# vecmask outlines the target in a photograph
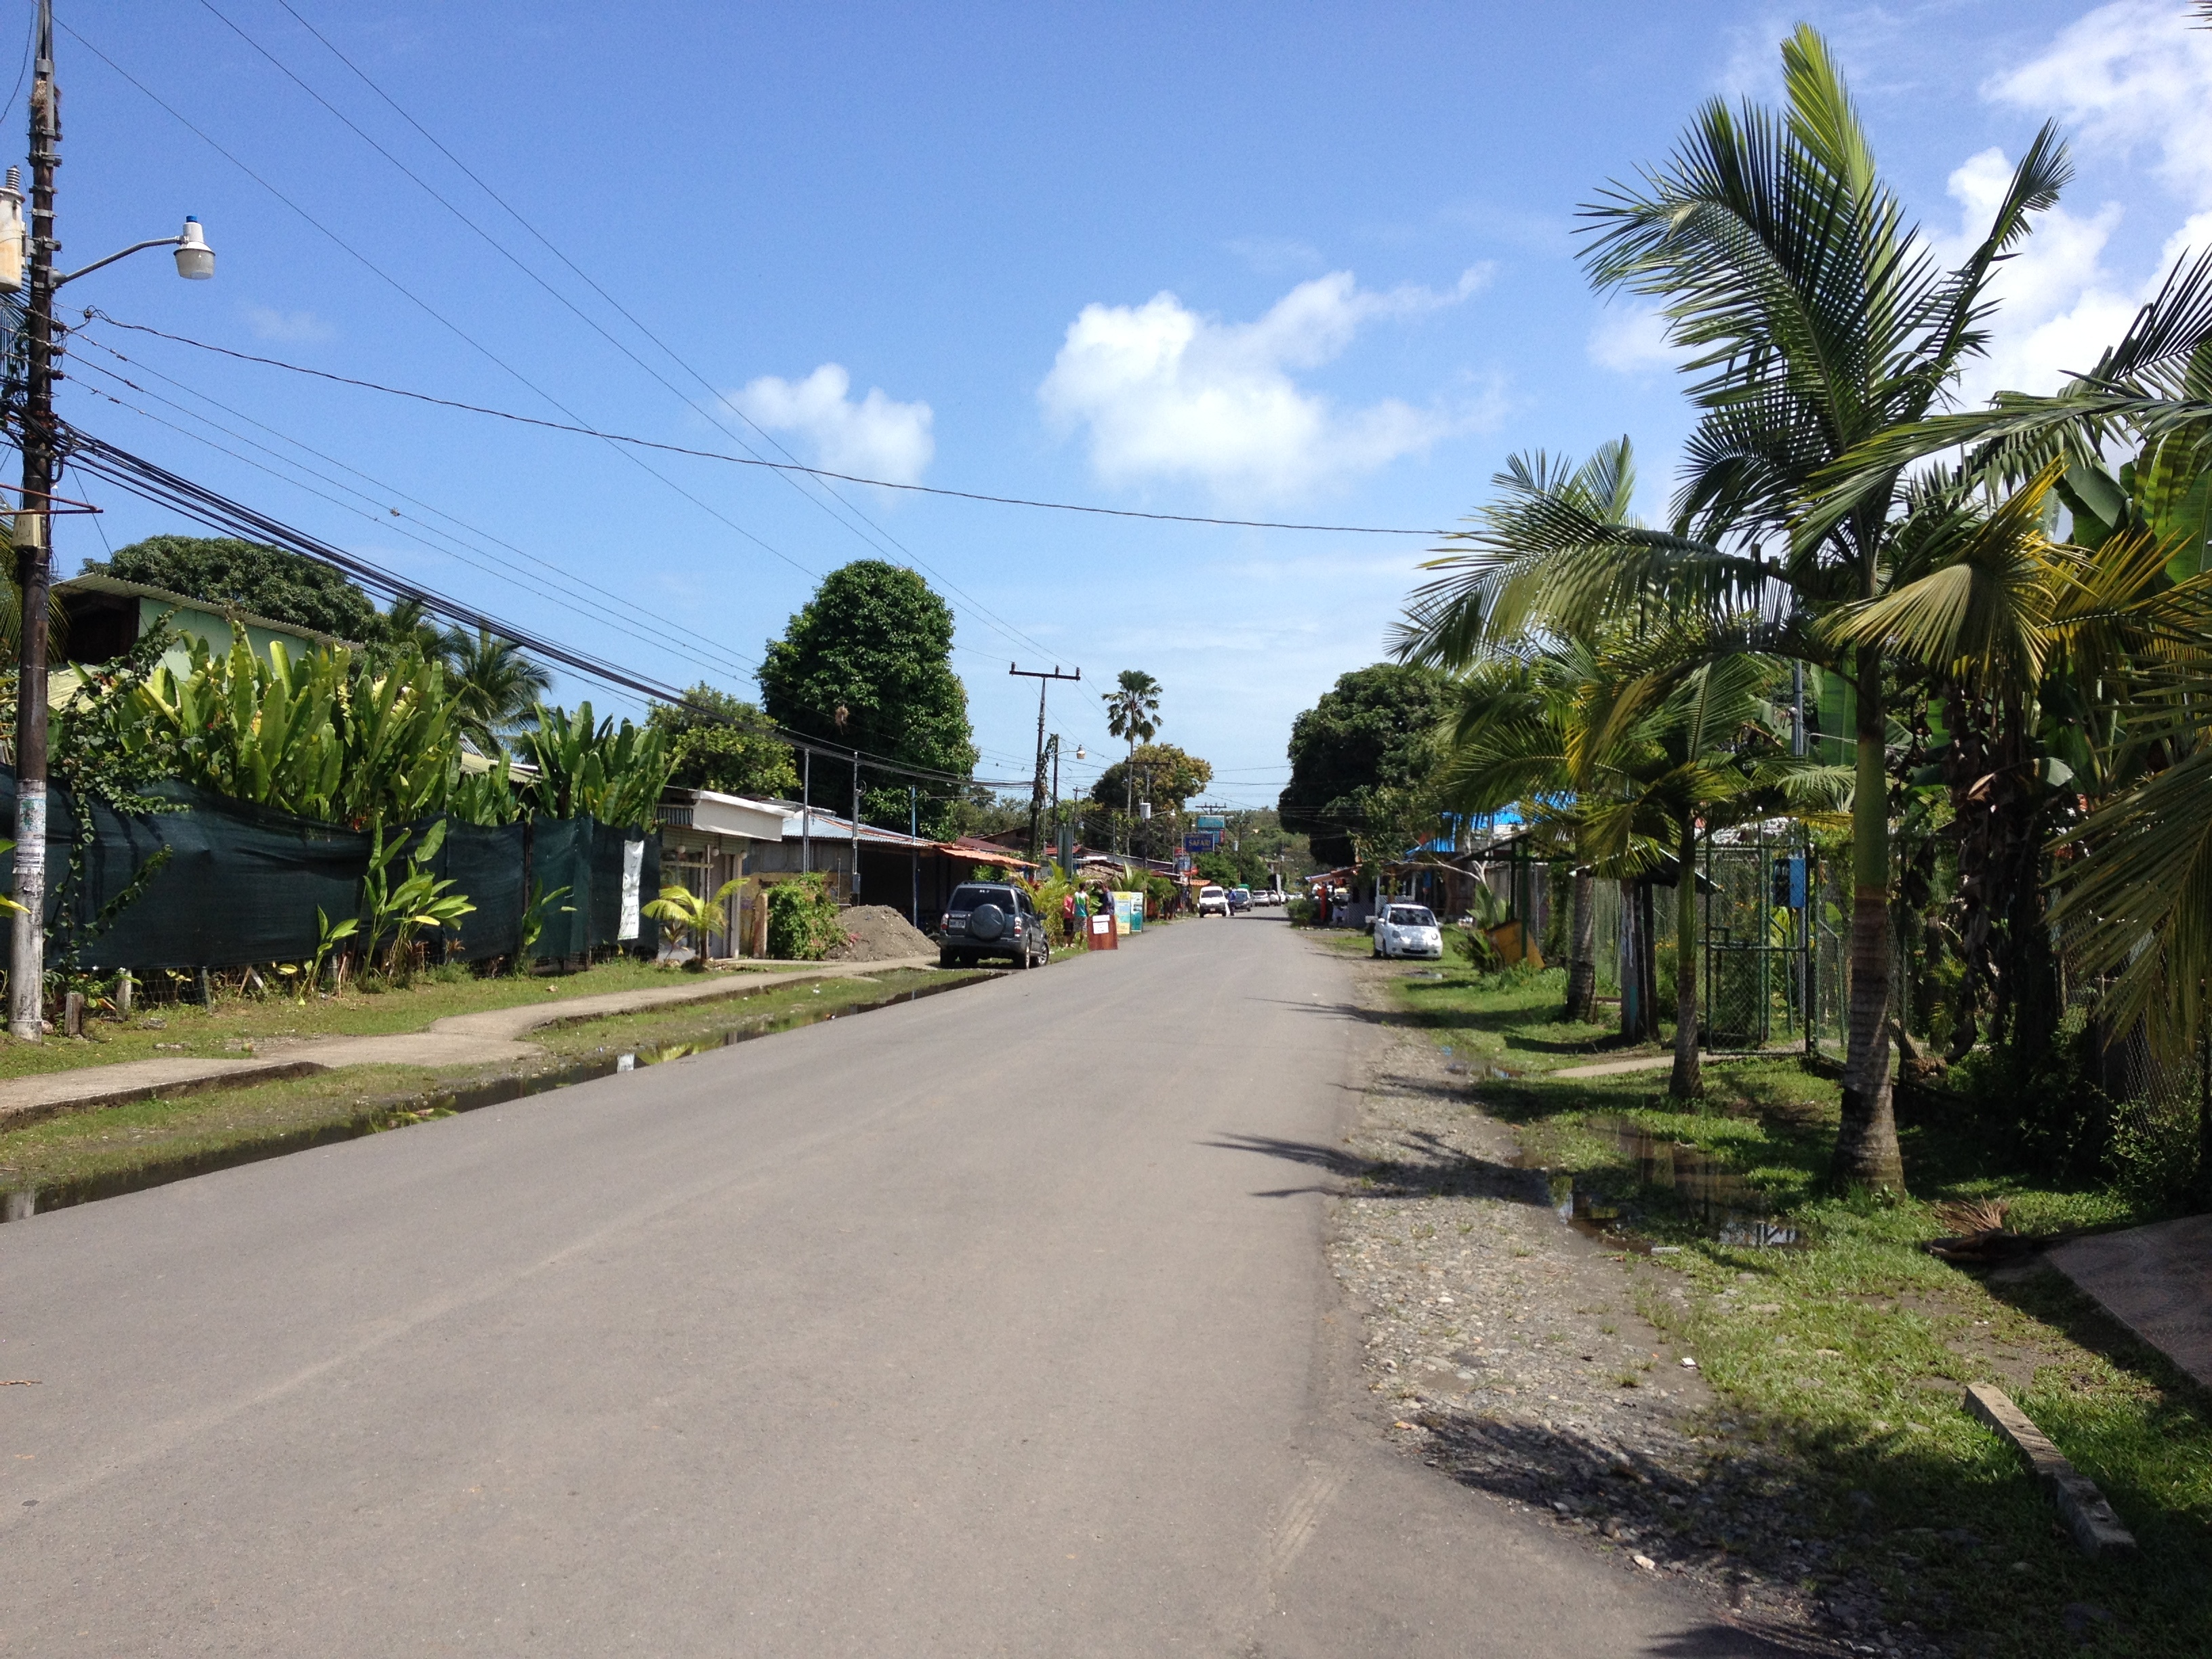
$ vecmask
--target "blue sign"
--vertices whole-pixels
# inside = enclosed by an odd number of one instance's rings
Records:
[[[1187,833],[1183,838],[1184,849],[1188,854],[1198,854],[1218,851],[1221,838],[1218,831],[1203,832]]]
[[[1217,836],[1225,830],[1225,818],[1218,814],[1201,814],[1194,816],[1194,827],[1199,830],[1215,832]]]

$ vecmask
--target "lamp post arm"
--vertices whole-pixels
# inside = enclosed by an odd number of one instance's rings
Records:
[[[139,242],[92,263],[76,270],[54,278],[53,287],[57,288],[142,251],[157,247],[171,247],[181,245],[184,240],[181,234]]]

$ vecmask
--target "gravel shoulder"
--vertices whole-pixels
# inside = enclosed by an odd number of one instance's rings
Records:
[[[1358,1008],[1381,1026],[1356,1127],[1345,1143],[1328,1248],[1332,1271],[1364,1316],[1366,1380],[1376,1427],[1407,1456],[1590,1548],[1628,1574],[1670,1577],[1710,1597],[1719,1617],[1805,1652],[1920,1652],[1911,1633],[1886,1632],[1863,1645],[1842,1632],[1849,1606],[1803,1588],[1813,1559],[1790,1557],[1789,1520],[1792,1472],[1778,1455],[1740,1439],[1688,1354],[1662,1328],[1689,1294],[1662,1260],[1607,1249],[1560,1219],[1543,1172],[1521,1168],[1516,1132],[1482,1113],[1472,1090],[1432,1041],[1399,1020],[1394,983],[1408,965],[1361,959],[1349,965]]]

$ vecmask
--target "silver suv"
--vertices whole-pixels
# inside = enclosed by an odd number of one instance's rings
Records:
[[[972,966],[986,957],[1010,957],[1014,967],[1024,969],[1049,962],[1049,946],[1045,925],[1025,890],[1013,884],[968,883],[954,890],[943,916],[939,934],[941,967]]]

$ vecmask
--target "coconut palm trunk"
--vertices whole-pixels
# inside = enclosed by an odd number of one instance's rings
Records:
[[[1894,1121],[1887,1021],[1892,976],[1887,798],[1881,653],[1869,643],[1856,649],[1856,777],[1852,811],[1853,896],[1846,1062],[1834,1171],[1845,1184],[1904,1189],[1901,1155]]]
[[[1596,975],[1595,895],[1595,879],[1586,864],[1579,861],[1572,875],[1571,905],[1571,957],[1563,1018],[1571,1022],[1588,1023],[1593,1018]]]
[[[1677,1006],[1674,1062],[1668,1091],[1675,1098],[1693,1098],[1702,1091],[1698,1050],[1698,940],[1696,871],[1697,821],[1686,814],[1683,821],[1675,888],[1676,902]]]

